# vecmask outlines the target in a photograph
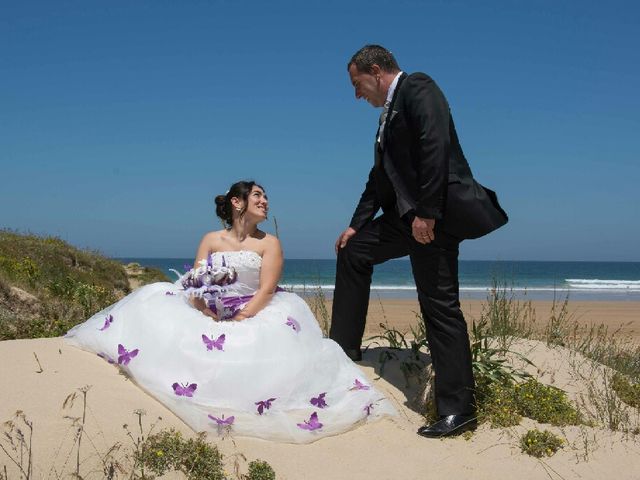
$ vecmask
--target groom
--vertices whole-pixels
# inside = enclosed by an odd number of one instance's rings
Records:
[[[401,71],[392,53],[379,45],[367,45],[354,54],[348,64],[348,71],[357,99],[363,98],[376,108],[383,107],[374,143],[374,164],[349,226],[336,240],[337,268],[330,335],[354,361],[361,360],[361,344],[365,326],[373,266],[391,259],[409,255],[421,310],[426,326],[430,353],[435,374],[435,398],[440,420],[420,428],[417,433],[426,437],[440,437],[456,434],[475,427],[474,384],[467,327],[459,305],[458,264],[458,249],[460,241],[485,235],[505,224],[508,218],[498,203],[495,193],[475,182],[458,140],[448,104],[441,90],[430,77],[422,73],[407,74]],[[384,214],[374,218],[380,207]]]

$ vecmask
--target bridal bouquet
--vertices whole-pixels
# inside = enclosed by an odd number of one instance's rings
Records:
[[[234,317],[238,311],[246,305],[253,295],[238,296],[228,292],[226,286],[233,284],[237,281],[237,273],[234,267],[227,265],[223,255],[221,266],[214,266],[210,255],[207,260],[201,260],[198,267],[188,268],[187,272],[180,276],[179,282],[183,288],[182,292],[187,295],[202,298],[210,309],[217,315],[219,320],[227,320]]]
[[[235,282],[237,278],[236,270],[232,267],[227,265],[223,257],[221,266],[214,266],[211,261],[211,256],[206,260],[201,260],[198,267],[193,267],[180,277],[180,281],[182,286],[186,292],[198,296],[202,296],[207,293],[220,292],[220,288]]]

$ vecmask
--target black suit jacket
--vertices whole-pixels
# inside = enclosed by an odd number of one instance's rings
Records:
[[[403,74],[398,81],[385,123],[381,145],[376,142],[376,160],[350,224],[356,231],[373,218],[381,206],[389,205],[382,196],[381,167],[388,178],[395,194],[395,211],[400,216],[430,218],[436,220],[436,228],[462,239],[478,238],[496,229],[508,222],[508,217],[499,204],[495,193],[476,182],[459,143],[448,104],[441,90],[430,77],[422,73],[414,73],[410,75]]]

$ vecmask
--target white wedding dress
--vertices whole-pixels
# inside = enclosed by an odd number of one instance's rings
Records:
[[[215,321],[191,306],[179,282],[150,284],[139,289],[70,330],[65,338],[68,343],[97,354],[122,369],[143,389],[165,405],[195,430],[220,435],[227,433],[293,443],[308,443],[323,437],[342,433],[366,422],[396,412],[389,402],[373,388],[359,369],[332,340],[323,338],[316,320],[304,300],[292,293],[277,292],[269,304],[254,317],[241,321]],[[252,294],[258,288],[261,257],[253,251],[215,252],[210,258],[214,265],[226,264],[234,267],[238,275],[237,281],[227,287],[226,295],[244,296]]]

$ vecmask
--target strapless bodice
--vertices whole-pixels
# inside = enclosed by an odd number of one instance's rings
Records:
[[[211,262],[215,267],[219,267],[223,265],[234,268],[237,273],[237,280],[232,284],[225,287],[230,293],[241,295],[247,295],[256,291],[259,287],[260,273],[262,258],[258,253],[248,250],[241,250],[237,251],[230,251],[214,252],[210,254]]]

